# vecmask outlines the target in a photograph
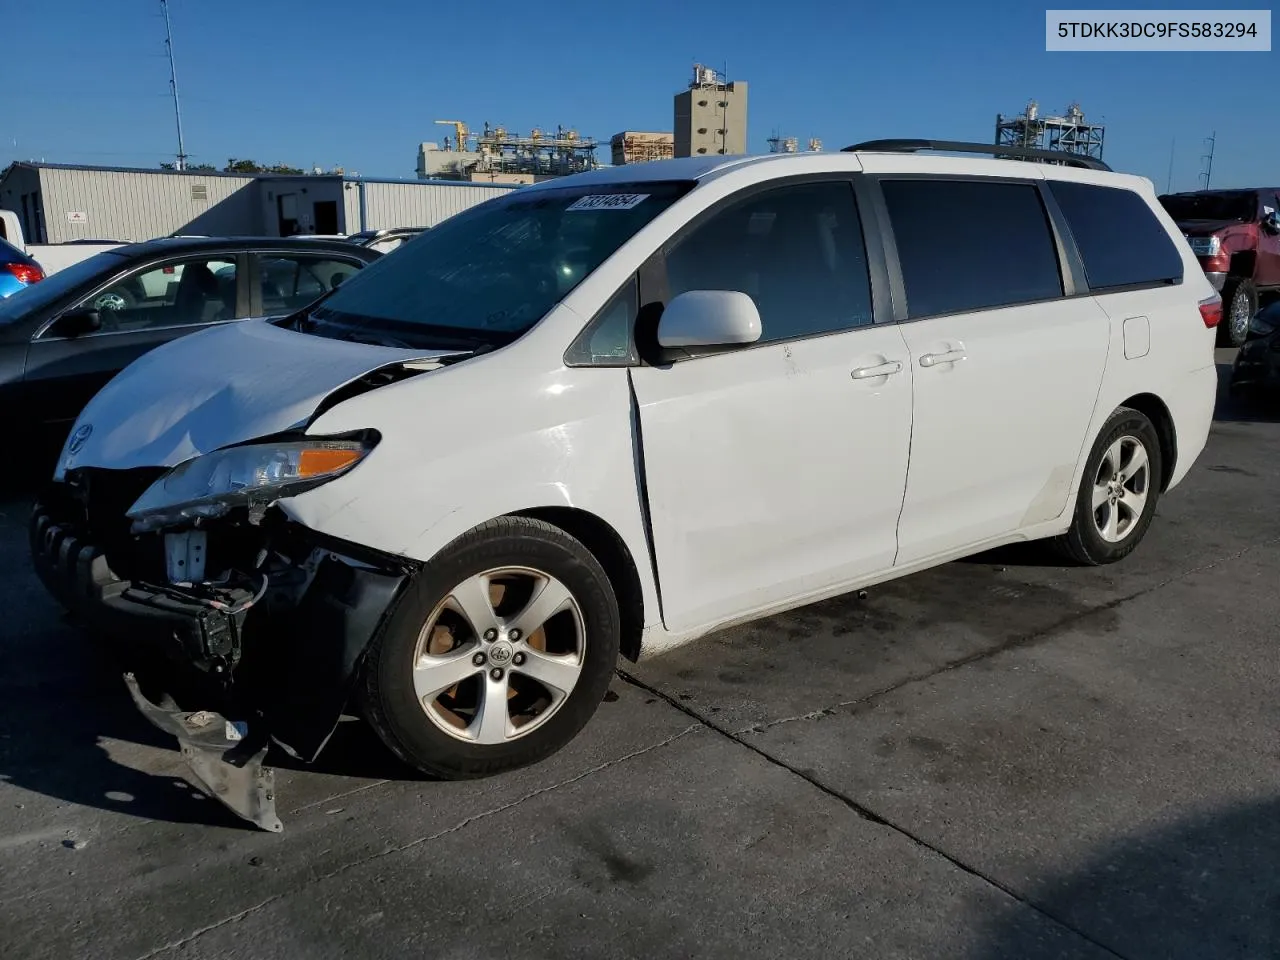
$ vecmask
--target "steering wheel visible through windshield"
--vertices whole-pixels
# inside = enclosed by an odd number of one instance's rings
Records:
[[[426,348],[445,340],[498,345],[517,339],[636,232],[693,186],[687,182],[651,182],[513,191],[450,218],[358,273],[310,311],[309,318],[322,326],[328,323]]]

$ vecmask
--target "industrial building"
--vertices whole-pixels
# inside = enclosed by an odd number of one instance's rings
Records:
[[[674,156],[674,135],[669,132],[647,132],[625,131],[614,135],[611,139],[611,160],[614,166],[671,158]]]
[[[694,76],[688,89],[676,94],[674,100],[674,156],[679,157],[721,154],[738,155],[747,153],[747,84],[743,82],[727,82],[714,70],[699,64],[694,66]]]
[[[797,137],[784,137],[775,131],[774,135],[768,140],[771,153],[799,153],[799,142]],[[822,140],[815,138],[810,138],[807,142],[807,152],[822,152]]]
[[[1071,104],[1063,116],[1044,116],[1039,113],[1038,104],[1033,99],[1022,113],[1012,117],[997,114],[994,145],[1053,150],[1078,154],[1101,160],[1104,140],[1104,125],[1086,123],[1080,104]]]
[[[463,121],[441,120],[437,124],[454,127],[454,138],[444,137],[443,146],[429,141],[420,144],[417,170],[418,178],[458,180],[477,183],[520,185],[596,169],[599,165],[594,154],[599,144],[592,138],[580,136],[576,130],[557,127],[554,133],[535,128],[526,136],[485,123],[481,134],[471,133]]]
[[[242,174],[16,162],[0,174],[0,207],[17,212],[28,240],[37,243],[59,243],[82,239],[141,240],[175,234],[281,236],[297,233],[340,234],[393,226],[430,226],[513,187],[509,185],[371,178],[336,173],[308,175]]]

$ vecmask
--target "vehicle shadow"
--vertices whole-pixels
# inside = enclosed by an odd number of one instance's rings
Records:
[[[56,674],[0,685],[6,708],[0,716],[0,786],[14,787],[67,803],[155,821],[256,830],[197,788],[179,754],[177,740],[150,724],[135,707],[123,681],[120,664],[106,652],[94,650],[92,641],[81,636],[58,637],[67,654],[60,658],[66,666]],[[340,724],[316,763],[302,763],[273,746],[266,764],[278,770],[370,780],[428,780],[396,759],[365,723],[351,718]]]
[[[1280,957],[1280,801],[1280,797],[1190,817],[1163,828],[1117,840],[1075,871],[1017,892],[1046,915],[1089,938],[1106,950],[1089,950],[1083,939],[1075,939],[1080,950],[1048,953],[1024,914],[1008,914],[984,935],[969,960],[990,960],[1036,956],[1092,956],[1158,957],[1168,960]]]
[[[1259,390],[1234,396],[1228,390],[1232,369],[1231,364],[1219,362],[1217,366],[1219,389],[1213,419],[1218,422],[1231,423],[1235,422],[1242,423],[1258,422],[1267,423],[1280,423],[1280,391]]]
[[[42,646],[46,656],[56,656],[58,670],[43,670],[35,677],[9,674],[0,688],[6,706],[0,716],[0,784],[68,803],[154,821],[236,827],[240,820],[185,781],[175,742],[146,721],[135,709],[113,660],[83,639],[60,631]],[[172,751],[170,756],[137,750],[138,746]],[[0,642],[8,643],[7,629],[0,629]]]

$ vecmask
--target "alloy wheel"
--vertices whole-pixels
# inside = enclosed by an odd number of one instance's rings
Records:
[[[460,740],[483,745],[498,745],[527,735],[548,721],[573,692],[582,671],[587,642],[583,613],[568,587],[548,573],[525,567],[503,567],[476,574],[454,587],[427,618],[416,643],[412,666],[415,694],[430,720],[443,731]]]
[[[1128,435],[1118,439],[1108,448],[1101,461],[1093,483],[1092,502],[1095,528],[1104,541],[1115,543],[1122,541],[1135,529],[1146,510],[1151,473],[1148,452],[1143,442],[1134,436]]]

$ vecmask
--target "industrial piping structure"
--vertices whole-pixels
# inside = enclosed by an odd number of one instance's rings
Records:
[[[486,123],[481,133],[471,133],[464,122],[452,120],[436,120],[437,124],[454,127],[454,137],[444,139],[441,161],[452,168],[451,173],[476,180],[489,176],[527,176],[533,178],[557,177],[596,169],[599,165],[594,153],[600,144],[593,138],[580,136],[577,131],[558,126],[553,134],[534,128],[528,137]]]
[[[1056,151],[1081,155],[1101,160],[1103,151],[1104,125],[1087,123],[1079,105],[1072,103],[1064,116],[1040,116],[1037,104],[1033,99],[1022,114],[1012,117],[997,114],[994,145]]]

